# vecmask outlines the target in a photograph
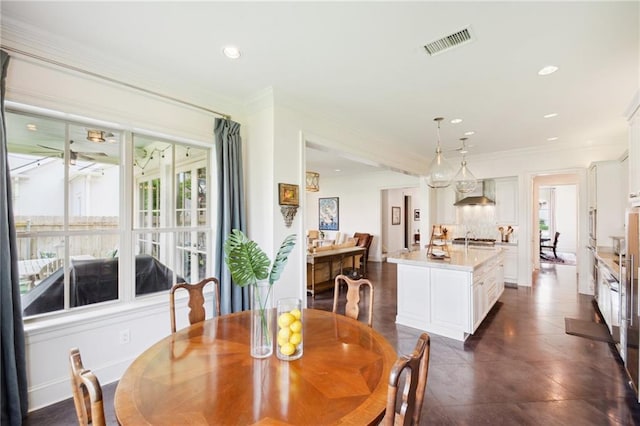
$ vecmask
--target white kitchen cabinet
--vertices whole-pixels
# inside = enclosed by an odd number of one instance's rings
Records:
[[[504,270],[504,282],[512,284],[517,284],[518,280],[518,262],[517,258],[518,254],[518,246],[512,245],[504,245],[500,246],[503,250],[504,258],[503,262]]]
[[[611,302],[611,294],[610,285],[606,278],[606,274],[602,273],[598,273],[598,307],[603,318],[611,332],[612,317]],[[601,270],[607,267],[600,265],[599,268]]]
[[[619,235],[623,232],[624,216],[625,207],[623,189],[620,184],[623,175],[622,170],[622,163],[617,160],[596,162],[590,166],[590,173],[595,174],[595,184],[591,184],[595,189],[595,208],[597,213],[596,236],[597,245],[603,246],[607,246],[611,244],[611,236]]]
[[[452,185],[445,188],[436,189],[436,224],[456,224],[456,207],[453,205],[456,201],[456,196],[454,186]]]
[[[495,200],[496,204],[495,208],[496,220],[497,224],[515,225],[518,221],[518,179],[514,177],[512,178],[499,178],[495,179]]]
[[[468,331],[470,320],[469,315],[470,294],[469,289],[470,273],[446,269],[430,268],[431,274],[430,278],[431,286],[430,311],[431,309],[431,322],[433,326],[451,329],[458,329]]]
[[[406,325],[416,327],[421,324],[430,323],[431,319],[430,312],[425,305],[425,302],[431,299],[430,290],[430,269],[418,266],[406,265],[400,265],[397,269],[397,282],[402,284],[397,286],[397,308],[399,315],[401,314]]]
[[[473,273],[473,318],[472,333],[476,330],[502,293],[499,289],[498,278],[500,274],[499,270],[501,265],[500,254],[485,264],[475,269]]]
[[[504,273],[505,251],[502,251],[498,256],[496,264],[496,282],[498,282],[500,294],[504,288],[504,284],[505,278]]]
[[[480,324],[484,318],[484,314],[486,303],[486,299],[484,287],[484,281],[474,281],[472,289],[473,305],[473,325],[472,329],[475,330]]]

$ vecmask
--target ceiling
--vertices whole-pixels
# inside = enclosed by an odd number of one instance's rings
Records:
[[[403,150],[428,164],[437,144],[434,117],[443,116],[441,144],[446,151],[457,148],[464,133],[471,130],[469,156],[533,147],[569,146],[578,148],[601,144],[624,144],[628,135],[624,113],[640,83],[640,7],[638,2],[284,2],[53,2],[2,1],[2,45],[39,52],[54,59],[217,110],[223,105],[242,106],[268,86],[298,103],[306,111],[348,126],[353,132],[390,151]],[[436,55],[428,55],[423,45],[466,28],[471,32],[472,41]],[[345,167],[337,163],[357,160],[313,149],[308,155],[310,168],[330,170]],[[234,61],[221,54],[225,45],[238,45],[243,56]],[[560,68],[549,76],[538,76],[538,69],[551,64]],[[384,158],[377,164],[363,164],[365,168],[384,166]],[[449,123],[454,117],[464,120],[458,124]]]

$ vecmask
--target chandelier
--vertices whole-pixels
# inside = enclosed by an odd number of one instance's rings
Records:
[[[440,146],[440,123],[443,119],[443,117],[438,117],[433,119],[437,124],[437,141],[436,154],[434,158],[431,162],[428,169],[428,173],[426,177],[426,182],[429,187],[434,188],[444,188],[450,185],[454,175],[455,171],[445,159]]]
[[[454,178],[455,186],[456,191],[463,194],[468,193],[474,191],[477,185],[477,181],[474,175],[468,169],[466,160],[465,156],[468,151],[467,149],[466,142],[467,138],[461,138],[462,143],[462,147],[460,151],[462,156],[461,166]]]

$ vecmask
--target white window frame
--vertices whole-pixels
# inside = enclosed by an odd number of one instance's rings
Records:
[[[207,275],[211,275],[214,268],[214,258],[213,253],[215,206],[211,205],[214,198],[213,177],[213,143],[183,138],[96,119],[74,116],[56,111],[6,101],[5,106],[7,112],[24,115],[28,115],[61,121],[66,125],[95,126],[112,129],[121,132],[120,147],[119,188],[121,196],[119,230],[119,298],[116,300],[69,308],[69,280],[68,276],[69,262],[69,239],[65,238],[65,309],[31,316],[24,318],[25,329],[36,330],[42,327],[61,326],[65,323],[113,315],[114,313],[139,309],[140,307],[167,304],[167,291],[135,296],[135,254],[134,245],[136,240],[135,235],[141,232],[167,232],[174,236],[176,232],[184,232],[184,228],[171,227],[162,229],[154,228],[134,230],[134,195],[130,194],[137,189],[133,173],[133,134],[162,139],[173,144],[189,145],[207,151],[205,166],[207,170],[207,203],[208,225],[199,227],[194,232],[207,232]],[[78,233],[68,231],[68,220],[70,212],[69,197],[69,190],[65,189],[64,218],[67,231],[65,235],[72,237]],[[69,181],[68,159],[65,159],[65,186]],[[65,145],[70,138],[65,134]],[[114,233],[102,230],[97,233]]]

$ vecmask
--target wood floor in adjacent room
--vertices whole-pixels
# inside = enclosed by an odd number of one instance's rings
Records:
[[[427,391],[421,423],[427,425],[625,425],[640,424],[640,406],[629,386],[625,370],[611,344],[565,334],[564,317],[592,319],[596,316],[590,297],[577,294],[575,266],[544,264],[536,276],[533,287],[508,288],[475,334],[463,343],[435,335],[431,335],[431,357]],[[396,308],[396,265],[370,262],[368,266],[369,277],[376,287],[374,306],[374,328],[383,334],[399,353],[410,353],[421,331],[395,324]],[[72,400],[67,400],[30,414],[26,425],[68,425],[77,424]],[[331,310],[334,295],[329,291],[308,299],[309,308]],[[103,386],[108,424],[116,424],[112,403],[116,383]]]

